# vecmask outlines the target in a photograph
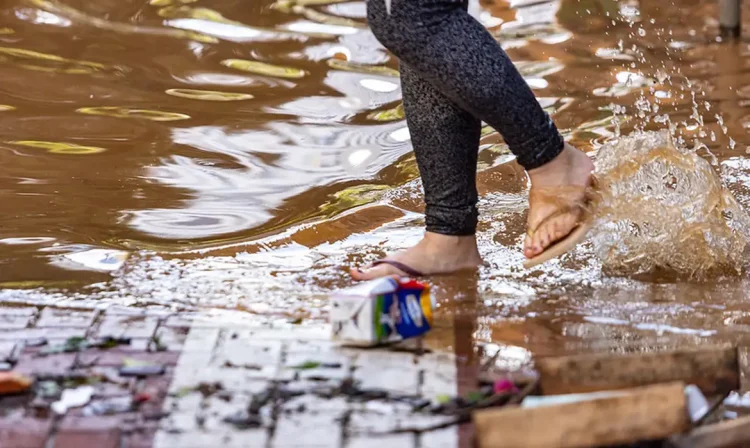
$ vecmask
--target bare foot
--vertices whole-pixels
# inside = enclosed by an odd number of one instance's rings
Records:
[[[553,192],[557,189],[565,194],[564,201],[570,203],[584,199],[585,189],[591,183],[591,174],[594,168],[593,162],[585,153],[565,143],[565,147],[559,156],[549,163],[528,172],[531,181],[530,206],[528,217],[528,225],[530,229],[535,229],[532,236],[527,235],[524,246],[524,253],[527,258],[532,258],[543,252],[546,248],[567,235],[578,225],[581,209],[572,209],[548,220],[539,226],[543,220],[554,213],[559,213],[561,208],[560,202],[542,200],[542,194],[535,195],[534,192]]]
[[[388,257],[388,259],[400,262],[417,271],[426,275],[437,274],[444,274],[477,267],[483,263],[479,254],[474,236],[450,236],[426,232],[424,238],[415,246],[404,251]],[[405,276],[405,273],[394,267],[386,264],[382,264],[365,270],[351,268],[350,273],[354,280],[367,280],[394,275]]]

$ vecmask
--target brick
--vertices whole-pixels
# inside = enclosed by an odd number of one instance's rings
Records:
[[[156,352],[136,351],[121,347],[118,347],[106,350],[91,349],[80,353],[80,364],[86,366],[110,366],[117,367],[122,366],[125,359],[132,359],[152,364],[159,364],[169,366],[173,366],[177,364],[180,354],[177,352],[163,351],[165,352]]]
[[[154,316],[147,316],[139,314],[112,314],[108,312],[104,317],[100,323],[95,337],[105,337],[109,336],[114,337],[145,338],[151,338],[159,322],[159,318]]]
[[[422,383],[420,386],[421,395],[425,398],[431,400],[440,395],[445,395],[454,396],[458,394],[458,386],[457,379],[458,373],[455,355],[451,353],[445,353],[437,352],[422,355],[418,360],[418,367],[422,372]]]
[[[327,412],[323,413],[288,414],[284,413],[280,414],[276,423],[276,428],[271,446],[275,448],[298,447],[323,448],[342,446],[342,412]]]
[[[58,426],[58,430],[54,438],[53,448],[79,448],[83,447],[112,448],[119,448],[120,444],[121,432],[120,428],[121,422],[121,418],[117,416],[109,417],[99,416],[95,418],[79,417],[67,415],[63,419]]]
[[[64,353],[45,356],[30,356],[22,354],[14,370],[29,375],[38,375],[42,374],[61,375],[65,373],[73,367],[76,357],[76,353]]]
[[[154,448],[154,440],[156,435],[157,429],[156,427],[147,427],[145,428],[136,428],[129,433],[123,436],[121,448]]]
[[[4,330],[0,329],[0,341],[7,340],[19,341],[42,338],[47,338],[52,344],[52,340],[55,339],[62,343],[67,339],[73,337],[84,337],[86,333],[87,328],[58,328],[47,327],[43,328],[28,328],[12,330]]]
[[[0,341],[0,362],[6,359],[10,358],[14,351],[15,345],[16,347],[16,342],[12,341]]]
[[[416,448],[419,446],[427,448],[432,448],[432,445],[416,445],[416,435],[412,434],[392,434],[394,435],[372,436],[374,435],[362,436],[357,436],[351,437],[346,445],[346,448]]]
[[[32,307],[19,308],[15,307],[0,307],[0,329],[5,330],[13,330],[26,328],[29,324],[31,320],[37,313],[37,309]]]
[[[47,307],[42,310],[39,318],[36,323],[36,327],[61,327],[88,328],[92,323],[96,312],[92,310],[75,310],[52,307]]]
[[[395,393],[413,395],[418,392],[418,384],[419,370],[415,362],[416,356],[407,352],[395,352],[384,350],[368,350],[362,352],[357,358],[353,375],[354,379],[359,382],[360,386],[365,389],[380,389]]]
[[[444,429],[433,431],[428,431],[419,435],[420,446],[434,448],[456,448],[466,446],[472,446],[471,428],[468,424],[461,427],[449,427]]]
[[[161,325],[156,333],[156,338],[159,342],[159,344],[169,350],[180,351],[185,344],[189,330],[188,328],[180,327],[168,327]]]
[[[30,418],[2,418],[0,421],[0,447],[17,448],[44,448],[52,424],[51,420],[42,420]]]

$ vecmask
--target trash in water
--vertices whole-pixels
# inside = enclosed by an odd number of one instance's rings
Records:
[[[27,391],[31,386],[33,382],[30,378],[16,372],[0,372],[0,396],[5,395],[18,394]]]
[[[6,362],[0,362],[0,372],[7,372],[13,369],[13,364]]]
[[[124,396],[120,397],[116,397],[100,401],[96,401],[84,407],[82,411],[85,416],[109,415],[128,412],[133,409],[133,399],[129,396]]]
[[[514,393],[518,392],[518,389],[512,381],[505,379],[496,381],[493,385],[493,391],[495,394],[508,392],[510,393]]]
[[[727,397],[722,404],[728,406],[743,408],[750,408],[750,392],[745,393],[741,394],[736,391],[732,391]]]
[[[59,401],[52,403],[51,407],[52,411],[59,415],[65,414],[69,409],[86,405],[91,399],[94,392],[94,388],[90,386],[82,386],[75,389],[68,389],[64,390]]]
[[[92,249],[86,251],[67,254],[62,256],[58,261],[61,264],[72,269],[78,269],[85,268],[100,271],[112,272],[117,270],[124,264],[130,253],[123,251],[104,249]]]
[[[332,339],[350,345],[367,346],[395,342],[423,335],[431,329],[432,312],[434,305],[428,285],[413,280],[403,279],[398,281],[388,277],[362,283],[350,288],[333,293],[331,297],[331,305],[330,318],[332,326]]]
[[[119,369],[119,375],[125,377],[143,377],[161,375],[165,374],[165,366],[161,365],[147,364],[140,364],[136,365],[128,365],[124,366]]]

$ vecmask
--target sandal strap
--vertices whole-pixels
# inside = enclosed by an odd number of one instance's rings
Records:
[[[384,264],[389,265],[395,268],[400,270],[410,277],[423,277],[424,275],[420,272],[414,269],[403,263],[393,260],[384,259],[376,261],[372,264],[373,267]]]

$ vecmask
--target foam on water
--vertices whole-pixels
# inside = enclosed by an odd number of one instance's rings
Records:
[[[743,270],[744,253],[750,239],[750,217],[741,207],[708,162],[693,152],[676,146],[667,131],[632,134],[607,143],[598,152],[595,171],[599,184],[596,212],[596,225],[592,238],[596,253],[602,262],[603,268],[608,274],[625,275],[662,271],[695,277],[720,274],[739,273]]]

